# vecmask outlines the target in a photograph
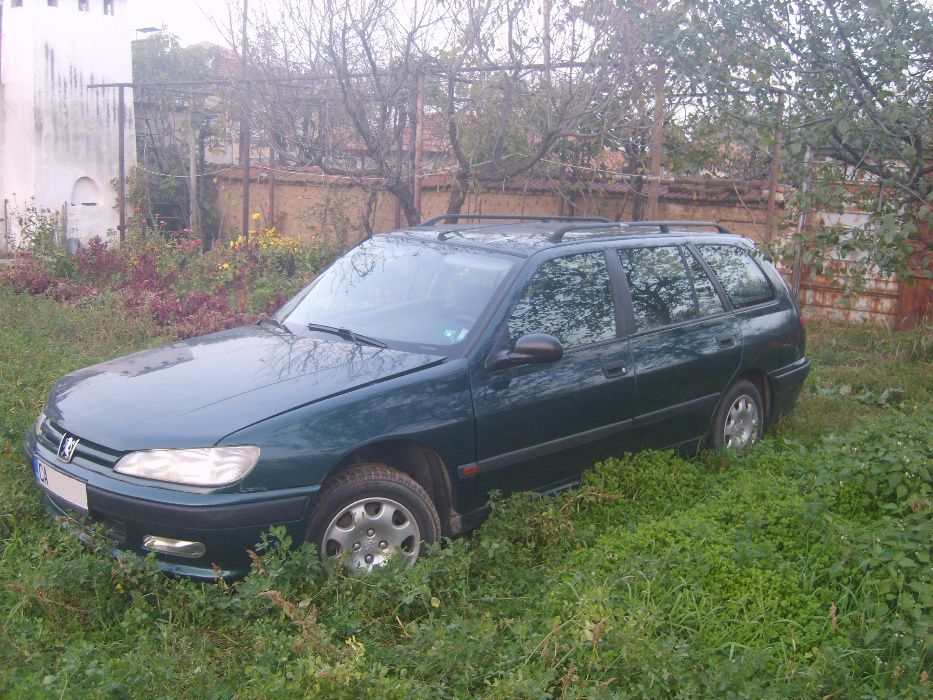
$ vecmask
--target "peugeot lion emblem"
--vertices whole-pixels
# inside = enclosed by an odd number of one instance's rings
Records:
[[[70,463],[72,459],[80,441],[78,438],[66,434],[61,441],[57,453],[58,457],[66,463]]]

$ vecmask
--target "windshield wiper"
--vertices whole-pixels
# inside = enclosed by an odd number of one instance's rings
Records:
[[[264,323],[268,323],[273,325],[291,335],[293,334],[291,330],[286,327],[283,323],[272,317],[261,318],[257,323],[258,326]]]
[[[308,323],[306,326],[309,330],[333,334],[350,341],[358,345],[370,345],[375,347],[384,348],[389,347],[383,342],[373,338],[355,333],[349,329],[336,327],[313,323]]]

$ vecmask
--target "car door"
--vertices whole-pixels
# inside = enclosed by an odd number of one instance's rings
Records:
[[[514,366],[492,372],[480,364],[471,376],[477,439],[478,494],[495,488],[504,493],[528,489],[547,490],[577,481],[580,471],[617,448],[630,424],[629,408],[634,385],[627,342],[620,337],[621,317],[603,249],[551,258],[537,268],[500,329],[498,347],[510,347],[519,337],[531,333],[546,333],[559,339],[564,347],[564,358],[555,363]]]
[[[800,330],[799,313],[789,298],[778,293],[774,283],[769,280],[754,250],[734,245],[712,243],[695,245],[696,250],[712,271],[732,304],[735,317],[743,336],[743,366],[754,368],[774,368],[787,366],[799,359],[798,347]],[[775,272],[776,285],[784,285]]]
[[[639,447],[666,448],[704,436],[720,395],[730,383],[739,366],[741,358],[741,339],[738,324],[698,259],[685,246],[653,244],[623,248],[617,251],[624,273],[632,333],[628,339],[636,377],[636,391],[634,416]]]

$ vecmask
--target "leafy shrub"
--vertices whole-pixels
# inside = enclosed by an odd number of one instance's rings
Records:
[[[159,328],[166,328],[177,338],[191,337],[257,321],[263,313],[271,313],[312,278],[327,256],[318,246],[306,244],[270,228],[251,231],[248,241],[244,236],[204,254],[201,240],[188,230],[163,235],[149,228],[139,228],[118,248],[95,236],[71,258],[55,247],[55,218],[33,211],[32,234],[25,249],[19,252],[13,264],[0,273],[0,281],[19,293],[44,294],[62,303],[87,304],[99,297],[117,297],[126,308],[147,314]]]
[[[75,255],[75,274],[76,278],[88,284],[101,288],[110,286],[117,275],[125,271],[125,261],[118,251],[110,247],[104,239],[98,236],[93,236],[86,246],[79,248]]]
[[[862,427],[843,436],[829,436],[815,456],[816,471],[814,481],[817,488],[840,514],[857,519],[884,510],[905,513],[911,510],[928,510],[933,490],[933,444],[930,440],[930,433],[922,428],[933,423],[933,408],[925,406],[919,409],[919,415],[914,418],[899,412],[889,412]]]
[[[0,281],[7,285],[15,292],[36,295],[44,293],[51,283],[52,277],[43,262],[28,252],[16,252],[12,264],[0,271]]]

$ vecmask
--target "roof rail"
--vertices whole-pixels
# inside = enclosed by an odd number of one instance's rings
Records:
[[[567,225],[557,229],[548,236],[548,240],[554,243],[562,241],[565,233],[576,231],[595,231],[603,229],[618,228],[622,228],[619,222],[606,221],[599,224],[577,225],[573,224]]]
[[[659,228],[662,233],[670,233],[670,227],[687,228],[705,228],[709,227],[716,228],[719,233],[733,233],[722,225],[717,222],[709,221],[685,220],[667,220],[665,221],[643,221],[621,222],[618,224],[622,227],[646,227]]]
[[[551,215],[506,215],[484,214],[444,214],[432,218],[417,225],[419,227],[427,227],[442,222],[456,223],[461,219],[515,221],[564,222],[574,222],[572,221],[611,223],[609,219],[602,217],[578,217]]]
[[[575,231],[590,231],[613,227],[623,229],[632,227],[657,228],[664,234],[670,233],[670,227],[683,228],[714,228],[721,233],[733,233],[717,222],[685,220],[681,221],[669,220],[667,221],[643,221],[621,222],[607,222],[609,226],[597,224],[583,225],[568,225],[555,230],[549,237],[550,242],[562,242],[564,234]]]

